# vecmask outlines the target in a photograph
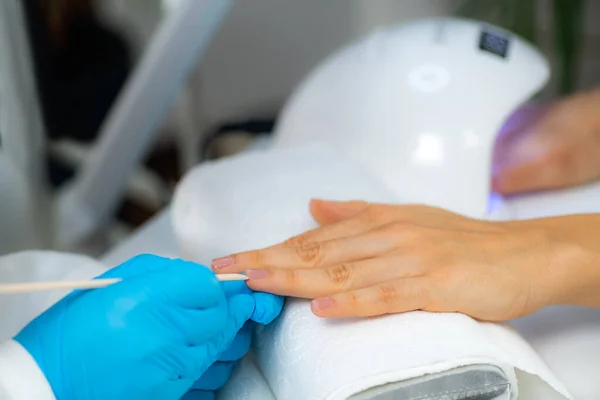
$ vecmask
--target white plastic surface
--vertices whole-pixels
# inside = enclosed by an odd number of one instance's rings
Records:
[[[45,141],[30,54],[25,21],[20,2],[16,0],[0,1],[0,255],[15,250],[34,247],[38,248],[48,244],[50,204],[47,200],[44,186],[45,162],[44,145]]]
[[[519,105],[544,86],[549,77],[549,67],[545,58],[534,48],[518,38],[496,29],[488,30],[510,37],[506,59],[479,49],[480,34],[486,26],[477,22],[449,19],[432,19],[381,30],[330,57],[302,83],[285,108],[276,131],[274,147],[286,147],[302,143],[322,141],[332,144],[339,151],[360,160],[400,196],[408,201],[440,206],[476,217],[485,215],[489,190],[492,149],[496,133],[504,120]]]
[[[35,215],[31,215],[31,211],[34,207],[33,198],[29,184],[30,182],[22,171],[17,168],[9,157],[0,151],[0,255],[24,249],[37,243],[35,232]]]

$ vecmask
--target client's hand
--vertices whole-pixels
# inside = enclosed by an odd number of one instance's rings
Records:
[[[593,237],[585,228],[595,227],[596,238],[600,230],[600,216],[580,216],[516,222],[487,222],[470,219],[439,209],[422,206],[396,206],[352,202],[344,203],[312,201],[311,211],[316,220],[324,226],[269,248],[241,253],[213,261],[213,268],[220,272],[247,272],[251,289],[296,297],[315,298],[312,304],[313,313],[323,317],[368,316],[417,310],[440,312],[461,312],[482,320],[504,320],[529,314],[546,305],[558,303],[600,305],[600,270]]]
[[[600,178],[600,90],[590,92],[580,93],[550,105],[538,106],[526,106],[517,111],[506,123],[496,143],[494,151],[494,167],[493,186],[496,191],[503,194],[512,194],[530,191],[560,188],[586,183]]]

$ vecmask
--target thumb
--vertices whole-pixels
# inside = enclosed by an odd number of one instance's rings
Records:
[[[311,214],[315,220],[317,222],[321,225],[331,224],[354,216],[364,210],[368,205],[368,203],[361,201],[333,201],[313,199],[310,203],[310,210]]]

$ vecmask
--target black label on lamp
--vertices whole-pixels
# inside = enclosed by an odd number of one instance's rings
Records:
[[[502,58],[506,58],[509,48],[510,41],[508,37],[492,32],[485,30],[483,30],[480,35],[479,46],[480,50],[486,51],[495,55]]]

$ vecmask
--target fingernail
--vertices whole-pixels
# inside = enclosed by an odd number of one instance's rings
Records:
[[[222,258],[218,258],[213,260],[212,263],[212,268],[215,269],[220,269],[231,265],[235,262],[233,257],[224,257]]]
[[[333,306],[333,300],[329,298],[323,298],[319,299],[316,299],[312,301],[311,306],[312,311],[315,312],[327,309]]]
[[[245,274],[251,280],[258,280],[267,278],[269,276],[269,272],[266,270],[247,270],[246,269]]]

